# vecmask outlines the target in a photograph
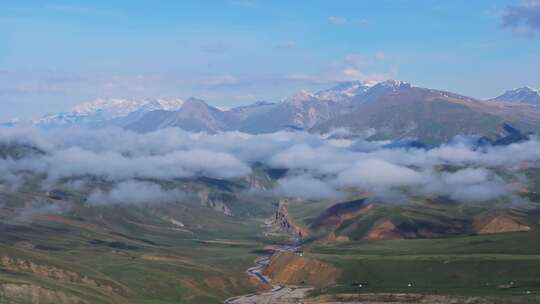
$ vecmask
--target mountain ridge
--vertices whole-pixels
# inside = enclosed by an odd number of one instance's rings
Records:
[[[540,105],[540,90],[528,86],[525,86],[510,90],[508,90],[502,94],[490,100],[492,101],[496,101],[514,103],[523,103],[527,104]]]
[[[508,102],[498,98],[485,101],[450,92],[420,87],[398,80],[388,80],[375,84],[358,81],[342,82],[328,89],[312,93],[302,90],[276,103],[263,102],[222,110],[196,98],[183,99],[179,98],[138,100],[114,99],[101,99],[76,106],[72,111],[43,117],[35,123],[43,128],[82,125],[92,127],[117,126],[138,132],[149,132],[168,127],[178,127],[188,131],[213,133],[236,130],[254,134],[276,132],[282,130],[303,130],[311,132],[326,133],[338,128],[348,129],[354,134],[365,134],[366,130],[376,129],[373,139],[393,139],[414,138],[431,143],[444,142],[457,135],[480,135],[494,139],[503,132],[502,126],[506,123],[528,132],[540,132],[540,109],[533,104],[522,102]]]

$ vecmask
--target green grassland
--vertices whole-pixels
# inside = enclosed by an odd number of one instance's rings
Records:
[[[52,195],[41,187],[46,177],[28,173],[24,176],[20,188],[13,190],[0,182],[0,303],[34,303],[33,295],[42,303],[136,303],[147,304],[184,303],[221,303],[225,298],[253,292],[256,288],[244,272],[267,244],[281,240],[281,236],[268,238],[263,223],[275,210],[278,199],[250,189],[253,184],[270,188],[275,179],[286,174],[286,170],[270,170],[257,163],[249,179],[220,180],[208,178],[151,180],[164,188],[180,190],[188,195],[177,201],[158,204],[90,206],[86,200],[89,193],[96,188],[107,190],[115,186],[110,182],[94,177],[85,176],[62,180],[54,186],[56,194]],[[305,256],[334,265],[340,272],[336,285],[316,290],[315,293],[384,292],[408,292],[492,296],[532,303],[540,292],[540,232],[534,231],[540,223],[540,201],[534,189],[540,189],[540,170],[526,168],[522,173],[529,179],[528,192],[522,193],[523,203],[511,204],[503,200],[486,203],[456,202],[443,197],[420,198],[411,196],[407,201],[371,201],[364,195],[352,192],[345,200],[292,201],[287,204],[291,222],[310,231],[309,238],[305,240]],[[503,213],[534,229],[530,232],[478,236],[475,224],[477,219]],[[381,220],[390,220],[404,239],[392,241],[368,241],[363,238]],[[321,242],[328,234],[346,237],[349,241]],[[75,179],[83,181],[84,186],[75,190],[70,185]],[[216,201],[227,205],[230,215],[216,206]],[[352,286],[353,282],[369,282],[361,290]],[[16,290],[13,286],[26,286],[24,290]],[[371,204],[372,208],[358,212]],[[510,180],[516,174],[507,174]],[[32,150],[24,153],[40,153]]]
[[[419,293],[491,297],[493,303],[540,303],[540,232],[534,229],[540,222],[540,205],[534,191],[539,188],[538,170],[528,169],[523,173],[528,176],[530,192],[520,194],[524,200],[520,203],[510,203],[503,200],[484,203],[456,202],[443,197],[426,198],[410,197],[407,202],[393,202],[371,201],[361,206],[361,195],[337,202],[322,201],[302,202],[294,201],[287,204],[291,220],[297,224],[310,229],[311,233],[304,248],[304,257],[316,259],[334,265],[340,273],[336,284],[315,290],[314,294],[365,293]],[[506,215],[532,227],[533,231],[479,235],[475,225],[478,219],[501,214]],[[373,226],[382,220],[390,220],[405,239],[372,241],[363,239]],[[336,204],[346,205],[356,202],[362,207],[374,205],[362,212],[350,211],[338,221],[339,210],[335,208]],[[348,237],[349,241],[328,241],[323,237],[330,233]],[[414,232],[427,229],[431,234],[427,237]],[[361,288],[352,285],[360,282],[369,284]]]
[[[179,189],[191,194],[206,190],[210,196],[222,199],[234,214],[229,216],[202,203],[194,196],[188,196],[180,201],[156,205],[148,204],[137,206],[88,206],[84,200],[90,190],[97,187],[105,189],[111,185],[98,180],[87,180],[86,188],[75,191],[59,186],[65,196],[61,199],[52,199],[32,183],[38,181],[39,177],[30,176],[22,190],[14,192],[5,189],[0,192],[0,200],[3,205],[0,214],[0,258],[10,258],[11,262],[3,261],[0,265],[0,286],[13,284],[44,288],[49,291],[57,291],[89,303],[218,303],[229,297],[254,291],[255,286],[248,281],[245,271],[252,264],[258,253],[268,242],[263,233],[263,219],[269,217],[274,207],[274,201],[240,190],[247,187],[243,181],[226,182],[217,180],[182,180],[160,181],[163,187]],[[23,210],[32,210],[30,203],[37,200],[50,204],[66,206],[65,212],[42,213],[38,211],[25,215]],[[24,303],[32,300],[27,296],[2,298],[3,292],[0,287],[0,298],[11,303]],[[53,300],[45,303],[55,303],[57,299],[49,295]],[[184,225],[171,223],[171,218]],[[65,299],[57,303],[72,303]]]
[[[347,242],[338,244],[313,246],[306,255],[332,264],[342,271],[338,285],[317,292],[324,293],[362,292],[400,292],[494,296],[498,296],[523,299],[523,303],[532,303],[540,293],[540,232],[521,232],[504,234],[433,239],[382,241],[369,241]],[[355,282],[365,282],[369,285],[360,289],[351,286]]]

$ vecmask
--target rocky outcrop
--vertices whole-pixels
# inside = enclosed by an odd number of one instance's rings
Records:
[[[250,188],[252,189],[261,190],[265,190],[269,189],[269,182],[270,184],[269,178],[265,178],[253,175],[248,176],[243,179],[248,183]]]
[[[211,208],[228,216],[232,216],[232,212],[230,208],[226,205],[223,199],[217,195],[213,194],[212,195],[209,191],[205,190],[198,193],[198,195],[200,199],[202,204],[207,206]]]
[[[287,200],[280,200],[278,207],[272,219],[272,225],[276,227],[283,232],[292,236],[299,239],[303,239],[308,235],[308,231],[305,229],[303,229],[297,225],[290,219],[287,207]]]

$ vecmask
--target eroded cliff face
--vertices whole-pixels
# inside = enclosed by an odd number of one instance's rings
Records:
[[[209,207],[213,209],[226,215],[231,216],[232,212],[230,208],[226,205],[225,200],[221,197],[219,195],[213,194],[206,190],[205,190],[198,193],[199,199],[200,197],[201,204]]]
[[[271,279],[272,284],[297,285],[320,286],[327,286],[335,283],[339,273],[338,269],[331,265],[314,259],[303,257],[302,251],[298,247],[297,252],[288,251],[292,249],[275,251],[268,263],[263,269],[262,273]],[[288,211],[288,200],[281,200],[272,218],[272,226],[277,229],[291,236],[298,245],[302,239],[308,236],[308,230],[303,228],[296,224],[290,217]]]
[[[321,287],[335,284],[339,274],[339,270],[330,264],[314,259],[303,257],[295,253],[282,251],[274,254],[271,258],[269,264],[263,269],[263,274],[271,278],[273,283],[292,285],[296,285],[305,284],[311,286]]]
[[[308,231],[300,227],[294,223],[291,219],[288,212],[287,206],[288,202],[285,200],[279,200],[278,207],[275,212],[272,219],[272,225],[276,227],[281,231],[285,233],[290,235],[291,237],[296,238],[300,240],[304,238],[308,235]]]

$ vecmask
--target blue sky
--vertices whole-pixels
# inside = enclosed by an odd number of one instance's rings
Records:
[[[540,87],[540,0],[457,0],[447,1],[415,0],[339,1],[201,0],[59,1],[0,1],[0,120],[12,117],[32,118],[48,112],[64,111],[78,103],[100,97],[132,97],[197,96],[216,106],[229,107],[261,100],[277,101],[299,89],[315,90],[328,87],[339,81],[355,79],[377,81],[392,78],[408,81],[418,85],[447,90],[479,98],[492,97],[507,89],[525,85]]]

